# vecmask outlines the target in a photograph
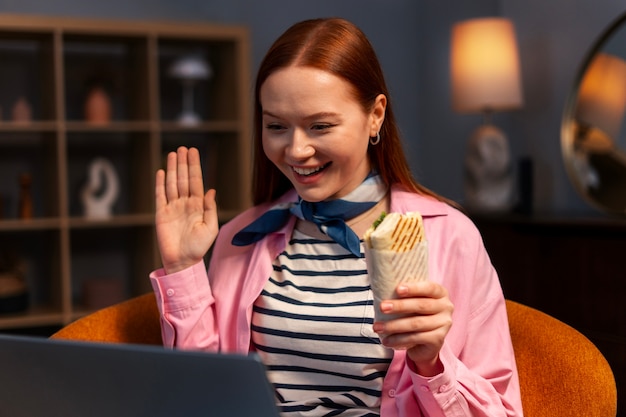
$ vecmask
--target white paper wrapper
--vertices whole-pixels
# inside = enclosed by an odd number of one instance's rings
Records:
[[[412,250],[404,252],[399,252],[387,250],[376,250],[365,245],[365,255],[370,284],[374,297],[375,319],[378,321],[384,321],[399,317],[401,315],[396,315],[384,314],[380,312],[380,305],[381,301],[391,299],[398,298],[395,290],[399,284],[406,282],[423,281],[428,279],[428,245],[426,240],[415,245]]]

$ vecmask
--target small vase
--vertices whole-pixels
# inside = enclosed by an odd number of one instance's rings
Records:
[[[20,188],[19,211],[19,217],[22,219],[31,219],[33,216],[33,202],[32,198],[31,191],[32,178],[30,174],[25,173],[20,176]]]
[[[90,91],[86,99],[84,113],[85,111],[85,118],[89,123],[102,125],[103,124],[108,124],[111,120],[111,102],[109,96],[103,88],[99,87],[93,87]]]
[[[14,122],[22,123],[26,123],[31,121],[32,117],[32,112],[31,107],[27,100],[23,97],[20,97],[15,103],[12,109],[12,118]]]

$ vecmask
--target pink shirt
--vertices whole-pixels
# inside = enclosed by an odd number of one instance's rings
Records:
[[[390,206],[391,212],[419,211],[422,215],[429,246],[429,278],[447,288],[454,306],[453,325],[439,354],[445,370],[435,377],[427,378],[414,373],[407,365],[405,351],[396,351],[383,385],[381,412],[382,417],[427,416],[471,416],[476,417],[523,416],[517,371],[509,330],[504,298],[497,275],[484,248],[479,232],[466,216],[446,204],[392,187]],[[247,210],[222,227],[213,251],[208,273],[203,262],[178,273],[167,275],[161,270],[154,271],[150,276],[160,309],[163,340],[166,346],[187,349],[246,353],[250,350],[252,306],[272,271],[272,261],[283,249],[295,225],[295,216],[282,228],[253,245],[242,247],[230,245],[231,237],[272,205],[266,204]],[[296,194],[291,192],[282,197],[282,201],[296,200]]]

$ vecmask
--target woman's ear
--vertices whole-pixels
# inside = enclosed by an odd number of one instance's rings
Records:
[[[376,98],[370,114],[371,128],[370,137],[375,137],[379,132],[381,128],[384,121],[386,109],[387,101],[387,97],[383,94],[379,94]]]

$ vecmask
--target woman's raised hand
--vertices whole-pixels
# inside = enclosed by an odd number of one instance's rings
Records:
[[[197,149],[181,147],[175,152],[170,152],[167,157],[166,171],[162,169],[157,171],[155,192],[156,202],[156,229],[159,248],[164,270],[169,274],[182,270],[200,262],[213,243],[218,233],[218,225],[217,208],[215,200],[215,190],[211,189],[204,193],[204,188],[199,153]]]

